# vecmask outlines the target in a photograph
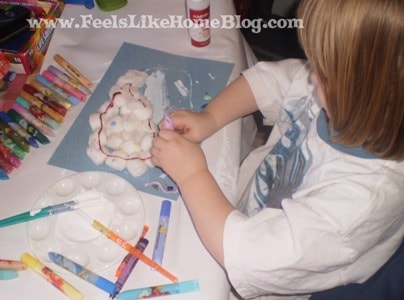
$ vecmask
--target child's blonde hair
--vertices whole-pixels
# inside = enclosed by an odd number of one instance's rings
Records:
[[[330,131],[336,132],[332,139],[347,146],[362,146],[380,157],[400,160],[404,159],[404,134],[403,126],[404,104],[403,94],[404,78],[403,46],[404,42],[404,5],[402,0],[302,0],[298,10],[298,15],[303,21],[304,28],[299,30],[300,42],[308,58],[318,75],[325,92]]]

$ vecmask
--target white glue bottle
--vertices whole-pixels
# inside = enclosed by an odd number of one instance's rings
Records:
[[[186,0],[186,7],[187,17],[190,22],[189,27],[189,35],[191,40],[191,44],[196,47],[203,47],[207,46],[210,42],[210,29],[209,25],[210,17],[210,0]]]

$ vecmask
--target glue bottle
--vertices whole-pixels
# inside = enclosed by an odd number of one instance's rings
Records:
[[[191,22],[190,22],[189,35],[191,40],[191,44],[196,47],[203,47],[207,46],[210,42],[210,29],[209,25],[210,15],[210,0],[186,0],[186,5],[187,17]]]

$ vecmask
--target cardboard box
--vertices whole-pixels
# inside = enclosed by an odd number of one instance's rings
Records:
[[[23,33],[12,39],[0,44],[0,51],[4,52],[11,65],[11,70],[20,74],[31,74],[40,67],[54,31],[54,26],[48,26],[43,22],[39,22],[39,28],[32,28],[28,31]],[[31,20],[34,19],[38,21],[42,18],[51,20],[60,17],[64,7],[63,1],[53,0],[42,1],[36,0],[0,0],[0,7],[6,7],[10,5],[18,5],[23,6],[31,10],[32,14]]]

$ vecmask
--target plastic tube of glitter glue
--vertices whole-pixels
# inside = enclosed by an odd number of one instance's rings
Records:
[[[81,102],[79,99],[72,95],[68,93],[61,88],[57,85],[53,83],[43,76],[39,74],[35,76],[35,79],[40,83],[46,87],[50,89],[58,94],[75,106],[79,104]]]
[[[133,255],[129,254],[130,255],[124,258],[126,259],[127,257],[127,261],[122,271],[115,284],[116,284],[116,288],[114,292],[110,295],[112,299],[119,293],[126,282],[137,263],[139,259]],[[145,238],[141,238],[136,245],[136,249],[141,250],[143,253],[147,246],[149,241]]]
[[[165,201],[162,201],[160,213],[156,238],[155,245],[153,253],[152,258],[157,264],[162,265],[163,257],[164,255],[165,243],[168,230],[169,221],[171,209],[171,201],[167,200],[163,200]]]
[[[162,296],[186,293],[199,291],[199,284],[198,280],[191,280],[187,281],[184,281],[172,284],[169,284],[149,287],[130,290],[128,290],[118,294],[115,298],[120,299],[124,300],[148,298]]]
[[[50,72],[54,74],[59,77],[59,78],[77,89],[81,91],[87,95],[89,95],[92,93],[91,90],[86,87],[79,82],[74,79],[54,66],[53,65],[49,65],[47,69]]]
[[[72,86],[58,77],[56,75],[49,71],[46,70],[42,72],[42,75],[47,79],[61,88],[68,93],[79,99],[79,100],[84,102],[86,99],[86,94]]]
[[[73,261],[60,254],[53,252],[49,252],[48,255],[51,260],[56,264],[81,278],[110,294],[114,292],[116,287],[114,283],[80,265]]]
[[[36,258],[27,253],[25,253],[21,256],[20,260],[30,268],[53,285],[55,287],[71,299],[75,300],[79,300],[84,299],[83,294],[74,287],[67,282],[61,277],[55,273]]]

